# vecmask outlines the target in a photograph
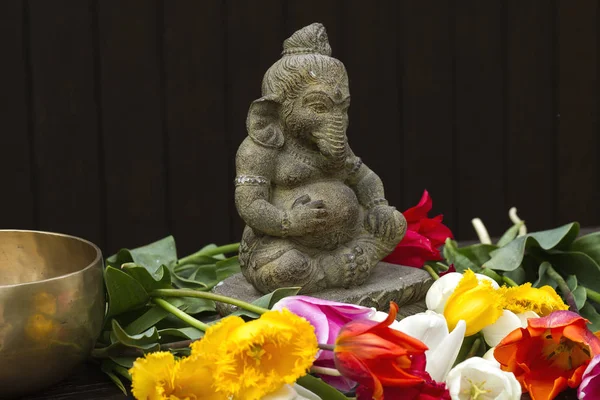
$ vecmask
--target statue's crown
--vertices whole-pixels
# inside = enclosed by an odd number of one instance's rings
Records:
[[[314,23],[297,31],[284,41],[282,55],[314,54],[318,54],[327,56],[331,56],[331,49],[325,27],[320,23]]]

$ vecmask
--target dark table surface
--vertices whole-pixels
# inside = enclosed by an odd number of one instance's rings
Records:
[[[99,366],[90,362],[86,362],[75,369],[68,378],[43,392],[21,398],[24,400],[40,400],[44,399],[51,400],[83,399],[98,400],[116,400],[133,399],[133,396],[125,396],[107,376],[101,371]]]

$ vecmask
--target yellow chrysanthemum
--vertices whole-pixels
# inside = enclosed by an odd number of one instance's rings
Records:
[[[213,366],[210,360],[197,357],[190,357],[177,361],[170,352],[156,352],[147,355],[143,358],[138,358],[129,372],[132,377],[132,392],[135,398],[141,400],[189,400],[193,399],[216,400],[226,400],[225,394],[216,392],[212,385],[212,372]]]
[[[218,390],[234,398],[249,400],[256,400],[278,389],[285,383],[292,383],[305,374],[314,361],[318,351],[318,345],[313,326],[305,319],[297,316],[286,309],[278,311],[269,311],[256,320],[248,322],[226,332],[224,327],[213,332],[214,335],[220,334],[222,341],[217,349],[218,357],[214,374],[214,384]],[[208,338],[213,340],[208,333],[200,343]]]
[[[190,356],[178,362],[175,371],[175,389],[173,394],[168,400],[185,400],[189,399],[216,400],[227,400],[226,394],[216,391],[213,384],[213,378],[214,362],[207,358]]]
[[[502,304],[502,298],[499,292],[493,288],[489,281],[479,281],[472,270],[467,270],[447,302],[444,309],[444,314],[450,331],[453,330],[460,320],[466,321],[466,329],[465,336],[470,336],[478,332],[485,327],[492,324],[501,316],[503,311]]]
[[[518,314],[528,311],[533,311],[542,317],[558,310],[567,310],[568,306],[563,301],[551,286],[544,286],[540,288],[533,288],[530,283],[526,283],[516,287],[501,287],[498,292],[502,295],[504,308]]]
[[[216,351],[229,337],[234,330],[244,325],[245,321],[241,318],[237,316],[230,316],[223,319],[219,322],[209,327],[206,331],[204,336],[201,340],[193,342],[191,346],[191,356],[204,357],[217,360],[219,356]]]
[[[132,392],[136,399],[142,400],[163,400],[168,399],[173,394],[175,386],[174,383],[174,373],[176,362],[172,353],[168,352],[156,352],[146,355],[146,358],[139,358],[134,362],[133,366],[129,371],[132,378]]]

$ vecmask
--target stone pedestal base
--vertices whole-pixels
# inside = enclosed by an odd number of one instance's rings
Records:
[[[385,311],[389,310],[389,301],[395,301],[400,307],[399,318],[417,313],[425,310],[424,298],[433,281],[427,272],[419,269],[380,262],[374,269],[368,281],[361,286],[349,289],[337,288],[309,294],[310,296],[335,301],[360,305],[368,307],[374,307],[378,310]],[[213,289],[215,293],[236,298],[248,302],[253,302],[263,295],[247,282],[241,272],[226,279]],[[227,315],[236,310],[235,306],[217,302],[217,310],[222,315]]]

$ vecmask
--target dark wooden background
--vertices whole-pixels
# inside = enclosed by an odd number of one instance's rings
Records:
[[[262,74],[280,55],[282,41],[297,29],[316,20],[326,24],[335,57],[344,61],[350,75],[352,96],[349,136],[354,151],[384,179],[388,199],[401,210],[416,203],[426,187],[433,197],[435,213],[442,213],[459,239],[472,239],[471,217],[483,217],[492,235],[500,235],[509,224],[507,209],[514,204],[531,229],[543,229],[576,219],[584,225],[600,225],[600,145],[598,119],[599,2],[595,1],[367,0],[2,0],[0,8],[0,227],[59,231],[90,239],[110,254],[120,247],[134,247],[173,233],[183,254],[210,242],[223,243],[239,240],[242,225],[233,205],[234,152],[245,136],[245,119],[249,103],[259,97]]]

